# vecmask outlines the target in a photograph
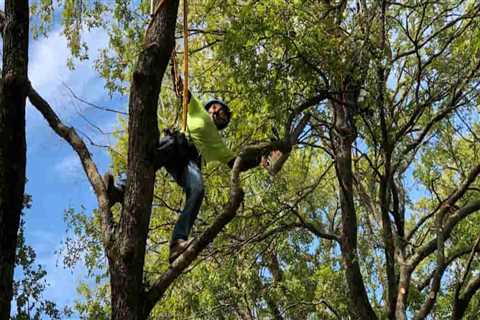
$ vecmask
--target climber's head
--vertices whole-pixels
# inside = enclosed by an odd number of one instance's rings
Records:
[[[211,118],[219,131],[227,127],[230,121],[231,117],[231,112],[227,104],[222,101],[218,100],[210,100],[205,106],[206,111],[208,112]]]

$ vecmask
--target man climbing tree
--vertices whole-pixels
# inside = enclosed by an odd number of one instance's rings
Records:
[[[206,162],[218,161],[233,168],[236,156],[227,148],[218,131],[225,129],[229,124],[232,114],[227,104],[220,100],[211,100],[203,106],[201,102],[189,92],[187,99],[189,107],[188,111],[186,136],[184,133],[167,131],[165,136],[160,139],[155,157],[156,161],[156,170],[164,167],[186,194],[186,199],[184,207],[175,225],[170,244],[169,262],[171,263],[189,246],[188,238],[201,206],[204,195],[204,185],[201,170],[202,157]],[[115,187],[113,176],[108,172],[105,177],[112,204],[123,201],[124,186]],[[256,155],[243,161],[240,171],[245,171],[258,165],[261,161],[261,155]],[[181,81],[177,81],[177,88],[181,86]],[[275,152],[275,158],[278,157],[279,152]]]
[[[301,112],[307,107],[318,102],[321,97],[309,100],[297,107],[287,119],[284,136],[278,141],[265,142],[243,147],[236,157],[232,154],[222,159],[224,163],[233,163],[230,180],[229,198],[221,211],[203,232],[186,246],[180,246],[178,250],[172,250],[172,261],[175,252],[181,252],[182,247],[186,248],[176,259],[165,272],[154,279],[146,279],[145,261],[152,209],[153,194],[156,170],[161,166],[167,167],[166,161],[179,161],[179,150],[186,150],[178,140],[187,140],[179,134],[159,141],[158,100],[164,73],[170,60],[175,42],[175,30],[179,0],[163,1],[155,1],[156,9],[144,34],[143,44],[140,51],[135,55],[137,60],[131,74],[130,90],[128,108],[128,150],[125,188],[115,188],[112,176],[106,175],[107,185],[102,178],[86,144],[73,128],[64,124],[48,103],[33,87],[29,87],[28,96],[31,102],[40,112],[54,131],[71,145],[79,157],[86,175],[97,196],[102,244],[108,264],[111,299],[111,319],[147,319],[153,308],[179,276],[222,231],[235,217],[242,201],[244,193],[239,178],[239,172],[249,167],[251,158],[256,166],[262,155],[279,148],[286,159],[308,121],[308,117]],[[197,112],[202,114],[198,121],[209,123],[214,127],[213,131],[218,135],[216,124],[228,118],[222,115],[228,113],[221,104],[213,104],[209,114],[197,101]],[[188,173],[181,180],[185,187],[191,175],[189,164],[192,158],[188,156],[183,165],[177,167],[181,174]],[[195,130],[192,123],[186,131],[200,155],[209,161],[209,157],[193,138]],[[123,206],[117,216],[112,213],[111,205],[121,200]],[[175,158],[168,158],[168,145],[175,151]],[[186,224],[187,228],[193,223],[192,212],[187,210],[191,223]],[[198,197],[196,201],[189,199],[189,203],[200,203]],[[195,106],[191,106],[190,114],[195,113]],[[205,145],[212,146],[206,139]],[[274,171],[279,170],[281,166],[276,166]]]

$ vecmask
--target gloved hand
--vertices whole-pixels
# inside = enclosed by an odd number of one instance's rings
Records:
[[[283,154],[280,150],[274,150],[267,155],[262,157],[262,166],[267,169],[268,169],[274,165],[280,158]]]

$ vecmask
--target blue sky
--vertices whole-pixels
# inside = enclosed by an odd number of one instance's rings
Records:
[[[80,265],[73,270],[65,269],[62,265],[60,256],[55,252],[61,248],[61,243],[66,237],[66,226],[63,218],[64,210],[68,208],[79,209],[82,205],[86,207],[86,212],[90,212],[96,205],[96,199],[83,171],[77,156],[66,142],[57,136],[38,112],[28,103],[27,110],[27,179],[26,192],[32,196],[32,208],[25,211],[25,232],[27,244],[31,245],[37,253],[37,263],[42,265],[47,271],[47,281],[50,285],[43,296],[55,302],[60,306],[71,304],[76,297],[76,285],[85,278],[85,268]],[[112,132],[117,125],[117,114],[99,111],[75,100],[63,84],[68,85],[78,96],[96,104],[126,111],[127,98],[119,96],[109,97],[104,87],[104,82],[92,67],[99,48],[105,47],[108,41],[106,33],[98,30],[85,34],[85,38],[89,45],[91,60],[77,64],[76,70],[71,71],[66,66],[68,51],[65,39],[60,30],[53,30],[48,37],[30,41],[29,76],[33,86],[50,104],[65,123],[72,126],[98,144],[105,145],[115,143],[111,134],[103,134],[87,123],[80,115],[81,114],[105,132]],[[101,172],[105,172],[110,162],[106,149],[88,145]]]

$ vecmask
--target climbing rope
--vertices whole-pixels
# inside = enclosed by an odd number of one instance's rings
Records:
[[[184,13],[183,20],[183,27],[184,49],[184,72],[183,95],[183,106],[182,127],[182,132],[186,132],[187,126],[188,102],[188,55],[189,57],[188,50],[188,0],[183,0],[183,9]]]
[[[176,49],[175,47],[172,52],[171,61],[171,67],[172,65],[171,72],[172,80],[174,88],[175,93],[177,97],[181,97],[182,95],[182,91],[181,93],[177,85],[179,82],[180,81],[178,73],[178,63],[176,58],[177,54]]]
[[[181,100],[182,94],[180,91],[178,84],[180,81],[178,73],[178,63],[176,58],[177,54],[176,52],[176,48],[174,48],[172,52],[171,61],[171,74],[174,91],[177,97],[179,102],[184,100]],[[176,108],[175,116],[172,124],[169,128],[174,128],[178,122],[179,116],[180,111]]]
[[[184,56],[183,67],[184,71],[183,88],[183,99],[182,122],[182,126],[181,128],[182,132],[186,132],[187,128],[188,100],[188,75],[189,71],[188,66],[188,62],[189,57],[188,52],[189,51],[188,46],[188,0],[183,0],[183,27],[184,49]],[[179,80],[176,58],[176,50],[174,49],[172,53],[172,75],[174,84],[174,88],[177,96],[181,95],[176,85]],[[167,1],[165,0],[160,0],[156,7],[154,5],[154,0],[150,0],[150,12],[153,22],[153,19],[157,14],[162,5]]]

